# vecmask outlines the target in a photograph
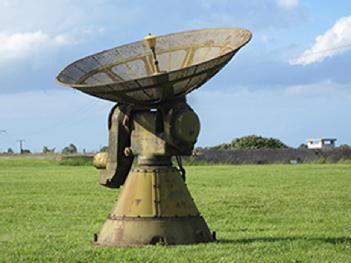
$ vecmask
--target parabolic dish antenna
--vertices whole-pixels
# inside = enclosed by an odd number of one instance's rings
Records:
[[[235,28],[223,28],[219,29],[204,29],[158,36],[155,51],[157,57],[160,73],[155,74],[155,65],[153,59],[153,53],[145,40],[139,41],[107,50],[81,59],[69,65],[57,76],[57,80],[61,83],[72,87],[93,96],[112,101],[140,105],[155,104],[181,97],[202,85],[220,70],[235,54],[241,48],[251,39],[251,33],[245,29]]]
[[[136,246],[160,243],[169,245],[190,244],[215,241],[216,237],[210,230],[195,204],[185,184],[185,171],[182,165],[181,156],[191,155],[200,131],[200,122],[198,116],[186,102],[186,94],[199,87],[219,71],[251,38],[251,33],[247,30],[236,28],[198,30],[156,37],[150,34],[143,40],[104,51],[84,58],[66,67],[57,77],[58,81],[88,94],[104,99],[118,102],[112,109],[109,116],[109,144],[107,153],[97,153],[94,162],[96,168],[100,169],[100,184],[110,188],[123,188],[115,205],[98,235],[94,235],[94,244],[102,246]],[[178,166],[174,167],[172,159],[175,155]],[[136,166],[131,166],[135,157],[139,160]]]

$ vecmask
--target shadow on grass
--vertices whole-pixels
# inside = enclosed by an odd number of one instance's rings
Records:
[[[351,243],[351,238],[349,237],[324,237],[326,238],[318,237],[253,237],[255,238],[235,239],[228,239],[218,240],[218,243],[222,243],[224,244],[228,243],[233,244],[245,244],[257,242],[272,242],[291,241],[297,241],[301,240],[308,241],[317,241],[334,244],[338,244]]]

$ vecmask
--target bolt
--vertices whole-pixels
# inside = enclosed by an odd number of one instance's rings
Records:
[[[124,155],[127,157],[133,156],[134,155],[132,149],[130,147],[126,147],[124,150]]]

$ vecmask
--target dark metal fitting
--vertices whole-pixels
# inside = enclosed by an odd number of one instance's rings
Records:
[[[134,156],[132,148],[128,147],[127,146],[124,150],[124,155],[127,157]]]

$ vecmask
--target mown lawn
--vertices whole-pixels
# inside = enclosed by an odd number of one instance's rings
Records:
[[[10,160],[0,159],[0,262],[175,262],[351,262],[351,164],[293,165],[187,166],[187,183],[196,202],[211,229],[216,231],[219,241],[215,243],[186,246],[149,246],[141,248],[107,248],[95,247],[90,244],[94,233],[99,231],[116,198],[117,191],[100,187],[97,182],[98,174],[94,168],[87,166],[76,167],[58,165],[55,161],[22,159]]]

